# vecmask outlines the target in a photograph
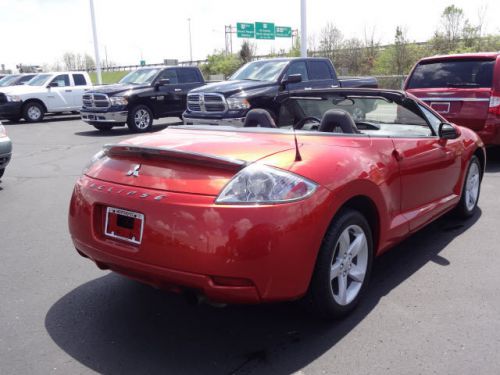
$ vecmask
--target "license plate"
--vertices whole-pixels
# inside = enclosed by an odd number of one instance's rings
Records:
[[[122,240],[136,244],[140,244],[142,240],[143,229],[144,225],[144,214],[112,207],[106,207],[106,216],[104,232],[106,236]]]
[[[90,120],[94,120],[95,119],[95,115],[88,115],[88,119]]]
[[[434,109],[436,112],[441,113],[449,113],[450,109],[450,103],[448,102],[431,102],[430,105],[430,107]]]

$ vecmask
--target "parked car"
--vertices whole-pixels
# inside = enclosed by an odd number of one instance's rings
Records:
[[[325,58],[279,58],[251,62],[243,66],[227,81],[209,84],[193,90],[188,95],[187,108],[183,115],[184,124],[205,124],[242,126],[247,112],[251,109],[260,108],[266,110],[275,120],[279,118],[279,102],[287,95],[289,90],[341,87],[377,87],[377,80],[372,77],[360,77],[338,78],[334,67],[330,60]],[[356,118],[363,118],[373,107],[364,108],[358,107],[357,112],[352,114]]]
[[[8,75],[0,79],[0,89],[5,87],[12,86],[22,85],[26,83],[37,75],[38,74],[11,74],[13,75]]]
[[[0,123],[0,179],[4,174],[5,170],[10,161],[12,153],[12,143],[10,139],[7,135],[5,127]]]
[[[83,107],[80,113],[82,120],[102,131],[109,131],[115,126],[122,126],[127,125],[132,132],[146,132],[152,129],[153,119],[165,117],[180,117],[186,106],[186,98],[188,91],[205,83],[202,75],[198,67],[164,66],[162,67],[142,68],[125,76],[118,84],[100,87],[86,93],[83,98]]]
[[[24,85],[4,88],[0,88],[0,118],[17,121],[22,117],[28,122],[38,122],[42,121],[46,113],[57,113],[79,111],[82,106],[82,94],[93,86],[87,72],[56,72],[54,73],[40,73]]]
[[[256,303],[299,299],[306,296],[319,315],[330,317],[344,316],[356,305],[367,285],[373,258],[451,209],[465,218],[473,215],[476,210],[486,158],[482,142],[472,130],[451,124],[416,98],[397,91],[360,89],[296,90],[280,104],[302,113],[302,119],[279,129],[267,111],[255,109],[248,113],[243,127],[183,126],[105,146],[92,160],[76,183],[69,208],[69,229],[77,252],[95,262],[100,269],[108,269],[162,288],[201,295],[213,301],[235,303]],[[355,122],[347,110],[353,106],[370,105],[375,99],[376,105],[366,118]]]
[[[500,145],[500,53],[474,53],[472,54],[464,54],[428,57],[419,61],[412,70],[404,85],[404,89],[423,100],[448,120],[476,131],[487,145]]]

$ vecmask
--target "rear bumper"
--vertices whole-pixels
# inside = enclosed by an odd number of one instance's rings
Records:
[[[7,119],[21,117],[22,115],[22,102],[9,102],[1,104],[0,105],[0,119],[3,118]]]
[[[326,202],[327,190],[319,190],[311,197],[304,201],[280,205],[240,207],[214,205],[214,197],[164,191],[162,199],[155,199],[161,191],[101,182],[85,176],[77,180],[70,206],[69,217],[69,228],[74,244],[78,251],[91,259],[101,268],[107,268],[130,277],[167,290],[189,290],[206,295],[210,300],[229,303],[254,303],[297,299],[303,295],[307,290],[323,235],[329,220],[329,208]],[[137,245],[121,241],[104,235],[105,208],[111,206],[144,214],[144,230],[141,244]],[[249,281],[242,284],[221,283],[219,277]]]
[[[128,111],[106,112],[94,112],[81,110],[80,113],[81,119],[85,122],[94,124],[97,123],[126,123],[128,115]]]

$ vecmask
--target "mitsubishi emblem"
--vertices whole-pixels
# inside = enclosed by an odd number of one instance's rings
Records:
[[[126,176],[130,176],[137,177],[139,176],[139,170],[141,166],[141,164],[135,164],[126,174]]]

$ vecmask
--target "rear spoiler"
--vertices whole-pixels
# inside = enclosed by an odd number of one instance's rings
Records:
[[[103,147],[104,153],[109,156],[122,156],[126,157],[131,155],[138,156],[148,159],[160,159],[200,165],[211,167],[233,170],[240,170],[246,166],[248,162],[238,159],[218,156],[210,154],[178,150],[173,148],[159,147],[147,147],[124,144],[108,144]]]

